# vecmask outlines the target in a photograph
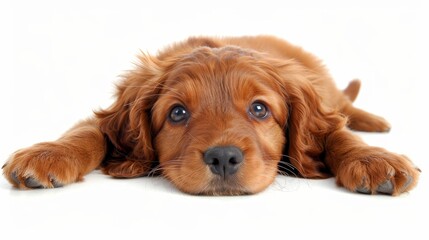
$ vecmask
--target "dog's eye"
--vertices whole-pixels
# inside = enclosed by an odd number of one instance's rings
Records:
[[[249,112],[252,116],[258,119],[264,119],[268,116],[269,112],[268,108],[262,103],[260,102],[253,102],[250,107]]]
[[[187,110],[183,106],[179,105],[174,107],[173,107],[171,111],[170,112],[169,116],[169,120],[174,123],[179,123],[189,118],[189,114]]]

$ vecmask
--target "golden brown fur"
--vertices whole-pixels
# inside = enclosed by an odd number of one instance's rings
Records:
[[[344,91],[338,90],[324,67],[318,59],[309,53],[280,39],[269,36],[231,38],[192,38],[167,48],[156,56],[143,55],[139,57],[140,63],[137,68],[129,72],[117,86],[117,100],[107,109],[97,111],[94,117],[80,123],[55,142],[37,144],[14,153],[4,167],[4,176],[17,188],[54,187],[78,181],[87,173],[100,166],[103,172],[115,177],[125,178],[143,176],[158,171],[182,191],[193,194],[227,195],[259,193],[272,183],[278,172],[295,172],[305,178],[325,178],[334,175],[338,184],[352,191],[368,193],[384,193],[396,195],[413,188],[418,181],[419,171],[405,156],[395,154],[380,148],[368,146],[345,127],[356,130],[381,132],[390,130],[389,124],[382,118],[356,108],[352,104],[359,92],[360,82],[354,79]],[[234,172],[229,175],[218,175],[205,161],[209,148],[232,146],[242,154],[243,162],[237,163]],[[185,116],[183,121],[174,121],[171,117],[175,109]],[[252,107],[259,111],[261,107],[266,110],[264,116],[255,117]]]

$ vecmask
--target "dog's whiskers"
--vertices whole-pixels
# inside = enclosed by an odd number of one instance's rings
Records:
[[[301,178],[294,173],[289,171],[291,170],[290,169],[282,170],[278,170],[277,168],[279,175],[282,177],[276,177],[271,185],[273,188],[282,191],[291,191],[297,188],[298,188],[299,184],[298,185],[294,184],[290,184],[291,181],[301,183],[302,180],[308,184],[308,182],[306,178]],[[270,168],[272,169],[268,169],[269,171],[271,170],[275,170],[275,167]],[[293,176],[289,175],[290,172]]]

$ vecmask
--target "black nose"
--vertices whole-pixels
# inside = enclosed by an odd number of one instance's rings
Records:
[[[212,173],[219,175],[224,178],[228,176],[232,175],[237,172],[241,163],[243,162],[243,155],[242,151],[238,148],[233,146],[221,146],[217,147],[213,147],[208,149],[204,154],[204,162],[209,166]]]

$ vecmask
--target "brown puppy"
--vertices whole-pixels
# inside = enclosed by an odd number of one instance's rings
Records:
[[[354,80],[344,92],[338,90],[324,67],[316,57],[280,39],[268,36],[232,38],[193,38],[165,49],[156,56],[141,55],[139,66],[128,73],[118,85],[116,102],[107,109],[96,112],[95,116],[76,125],[56,141],[41,143],[15,152],[4,166],[4,176],[17,188],[51,188],[78,181],[86,174],[98,167],[111,176],[125,178],[142,176],[158,171],[182,191],[193,194],[224,195],[249,194],[260,192],[272,183],[278,172],[292,172],[306,178],[325,178],[334,175],[338,184],[352,191],[367,193],[382,193],[396,195],[413,188],[418,181],[419,171],[405,156],[367,145],[349,131],[346,126],[354,130],[384,132],[389,130],[389,124],[382,118],[353,107],[352,102],[358,94],[360,82]]]

